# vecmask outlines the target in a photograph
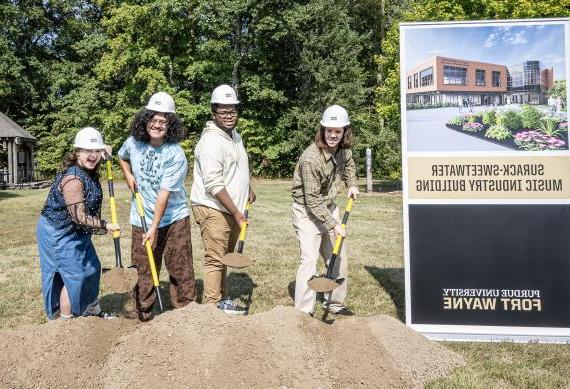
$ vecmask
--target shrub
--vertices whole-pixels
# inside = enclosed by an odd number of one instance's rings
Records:
[[[456,116],[448,120],[447,124],[452,125],[457,125],[461,126],[465,123],[466,119],[464,116]]]
[[[559,124],[559,119],[551,116],[541,117],[538,128],[539,131],[548,136],[556,136],[561,134],[562,130],[558,128]]]
[[[539,110],[534,107],[527,104],[524,104],[521,109],[521,113],[522,123],[524,128],[537,128],[539,125],[541,117],[542,116]]]
[[[493,139],[502,140],[512,137],[512,134],[505,126],[501,125],[493,125],[485,132],[485,137]]]
[[[503,113],[500,117],[500,121],[497,121],[497,124],[501,124],[511,131],[519,129],[523,127],[522,119],[520,115],[514,110],[508,110]]]
[[[484,113],[482,119],[483,124],[489,125],[491,126],[497,124],[496,121],[496,111],[494,110],[489,110]]]
[[[466,116],[465,114],[466,121],[473,123],[476,122],[480,122],[482,116],[479,114],[467,114]]]
[[[470,132],[476,132],[481,131],[484,127],[484,125],[480,123],[476,122],[467,122],[463,125],[462,129],[465,131]]]

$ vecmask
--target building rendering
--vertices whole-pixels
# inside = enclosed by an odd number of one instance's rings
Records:
[[[547,68],[539,61],[528,61],[510,66],[436,56],[407,72],[407,104],[462,106],[463,105],[500,105],[508,103],[518,103],[541,104],[546,103],[547,97],[545,92],[553,86],[553,68]]]

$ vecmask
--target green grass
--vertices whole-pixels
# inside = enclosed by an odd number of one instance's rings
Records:
[[[388,193],[377,193],[360,197],[355,204],[348,225],[349,272],[350,278],[349,295],[346,303],[359,315],[387,314],[404,321],[404,289],[402,219],[401,196]],[[266,311],[277,305],[292,305],[292,295],[298,258],[298,247],[290,220],[290,183],[286,181],[257,181],[253,184],[259,198],[250,211],[251,220],[244,252],[256,261],[255,265],[247,269],[229,273],[229,294],[244,303],[251,302],[250,311],[254,313]],[[0,268],[0,328],[11,328],[29,324],[45,322],[42,303],[35,229],[38,216],[47,195],[47,190],[0,191]],[[570,347],[565,345],[518,344],[510,343],[442,343],[466,358],[468,364],[449,377],[430,383],[429,388],[557,388],[568,387],[570,380]],[[130,263],[130,228],[128,222],[130,195],[123,183],[117,183],[116,190],[120,224],[124,229],[121,241],[125,265]],[[125,314],[133,309],[130,294],[111,294],[102,288],[101,301],[104,309]],[[200,295],[202,288],[203,249],[197,226],[193,225],[192,233],[195,268]],[[104,267],[112,267],[114,263],[112,239],[106,236],[94,236],[94,241]],[[160,276],[164,299],[168,305],[167,276],[164,270]],[[104,199],[103,215],[108,215],[108,198]],[[338,205],[343,208],[346,200],[339,198]],[[317,317],[322,313],[318,308]],[[321,263],[320,271],[325,270]]]

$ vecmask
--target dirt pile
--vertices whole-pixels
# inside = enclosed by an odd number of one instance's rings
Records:
[[[149,323],[135,326],[126,320],[108,321],[92,319],[80,319],[69,322],[57,322],[21,330],[3,331],[0,337],[0,373],[0,387],[38,387],[39,381],[51,386],[123,388],[132,387],[186,387],[207,388],[230,387],[278,387],[282,388],[309,387],[374,387],[397,388],[420,387],[427,381],[449,374],[454,368],[465,363],[458,355],[412,331],[396,320],[386,316],[339,318],[332,326],[311,318],[288,307],[277,307],[267,312],[246,317],[227,316],[211,305],[192,304],[185,308],[160,315]]]
[[[124,293],[129,292],[133,289],[137,282],[138,278],[137,270],[133,268],[113,268],[111,269],[104,269],[101,280],[105,288],[108,292],[117,293]]]
[[[69,320],[58,320],[37,326],[26,326],[18,329],[0,331],[0,388],[82,388],[100,387],[100,369],[122,336],[133,330],[136,321],[124,319],[106,320],[92,317]]]

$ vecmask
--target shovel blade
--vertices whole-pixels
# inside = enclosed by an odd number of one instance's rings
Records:
[[[243,268],[251,266],[254,262],[247,256],[242,254],[236,253],[227,253],[220,261],[225,265],[234,268]]]
[[[340,285],[337,281],[327,278],[323,276],[317,276],[319,277],[314,277],[308,281],[308,285],[310,289],[314,290],[316,292],[329,292],[335,289]]]
[[[101,279],[104,285],[107,290],[113,293],[125,293],[131,291],[137,283],[138,277],[137,270],[134,268],[117,268],[110,269],[106,271],[103,271]]]

